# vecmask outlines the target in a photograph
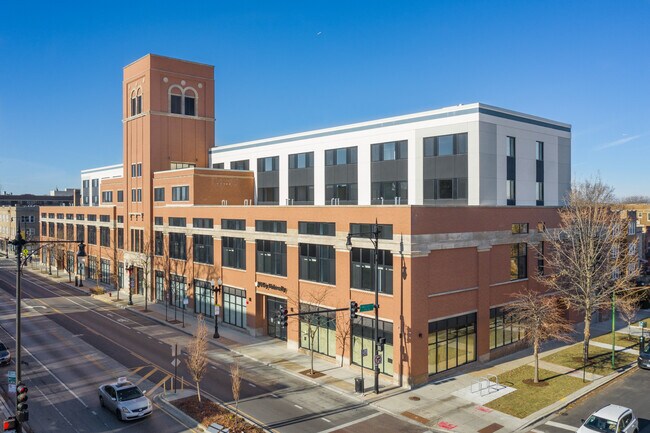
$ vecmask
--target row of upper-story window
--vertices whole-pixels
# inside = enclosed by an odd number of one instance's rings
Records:
[[[173,202],[180,201],[189,201],[190,197],[189,194],[189,186],[186,185],[182,186],[171,186],[171,199]],[[165,187],[155,187],[154,190],[154,202],[165,202]]]
[[[423,157],[434,157],[460,155],[465,155],[468,151],[468,132],[423,138]],[[371,144],[371,162],[377,162],[404,159],[408,159],[408,140]],[[357,164],[358,146],[325,150],[325,166]],[[288,155],[289,169],[309,168],[314,166],[314,152],[305,152]],[[257,158],[257,172],[279,171],[279,156],[274,156]],[[516,138],[507,136],[506,156],[514,158],[516,153]],[[250,170],[249,160],[230,161],[230,169],[237,170]],[[535,150],[536,160],[543,161],[544,157],[544,142],[536,141]],[[215,163],[213,168],[225,168],[225,163]]]

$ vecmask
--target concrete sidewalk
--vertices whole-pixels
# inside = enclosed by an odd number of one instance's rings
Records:
[[[366,389],[363,395],[354,393],[355,379],[361,375],[360,367],[346,365],[342,366],[331,358],[315,356],[314,369],[322,375],[313,378],[304,373],[310,369],[310,357],[308,352],[289,350],[284,341],[268,337],[253,337],[243,331],[219,322],[220,339],[210,339],[212,344],[278,369],[302,379],[355,398],[379,409],[435,431],[472,432],[486,433],[524,431],[537,421],[558,410],[623,373],[617,372],[604,377],[594,375],[588,378],[590,383],[572,395],[523,419],[517,418],[488,408],[482,405],[515,390],[504,386],[498,386],[494,377],[521,366],[533,363],[532,351],[527,349],[488,363],[472,363],[451,371],[445,378],[411,390],[396,385],[391,378],[380,376],[379,395],[373,393],[373,372],[369,369],[364,371]],[[101,295],[92,295],[97,299],[132,311],[191,336],[196,328],[196,316],[190,312],[183,314],[179,308],[174,321],[174,308],[157,303],[148,303],[145,313],[143,295],[132,295],[133,305],[128,305],[128,291],[123,290],[118,293],[101,285],[107,292]],[[611,322],[592,323],[592,335],[599,335],[611,331]],[[552,343],[541,355],[546,356],[564,348],[563,344]],[[92,281],[84,281],[84,287],[78,289],[88,291],[98,285]],[[557,365],[545,365],[545,368],[560,372],[567,368]],[[73,286],[66,275],[53,280]],[[214,326],[212,319],[206,319],[209,329]],[[650,311],[641,311],[642,317],[650,316]],[[623,328],[625,323],[617,323],[617,329]],[[581,333],[581,328],[577,325],[576,333]],[[34,271],[43,275],[38,269]]]

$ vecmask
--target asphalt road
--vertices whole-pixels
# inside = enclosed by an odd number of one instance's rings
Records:
[[[85,295],[66,285],[53,283],[38,274],[26,272],[22,278],[23,308],[22,333],[24,352],[23,377],[30,387],[30,424],[35,432],[90,432],[129,431],[162,433],[187,431],[190,427],[183,425],[158,407],[148,419],[127,424],[119,422],[99,405],[96,388],[102,383],[124,376],[137,383],[151,395],[162,392],[164,386],[169,388],[174,374],[172,351],[175,344],[182,350],[189,338],[179,331],[127,310],[111,306]],[[424,428],[380,412],[351,398],[308,383],[278,370],[219,348],[210,348],[211,363],[201,386],[203,393],[220,402],[232,402],[229,366],[236,359],[243,373],[239,410],[271,430],[284,433],[339,432],[425,432]],[[0,269],[0,339],[12,348],[15,322],[14,284],[15,278],[12,262],[1,260]],[[178,367],[177,377],[190,378],[182,362]],[[2,367],[0,374],[5,375],[9,367]],[[185,380],[184,387],[194,387]]]
[[[535,427],[531,432],[554,433],[565,433],[570,430],[574,432],[581,426],[581,420],[588,418],[591,413],[609,404],[618,404],[632,409],[639,420],[639,433],[650,433],[650,399],[648,392],[650,388],[650,371],[635,369],[612,382],[587,398],[580,400],[555,416],[547,420],[542,424]]]

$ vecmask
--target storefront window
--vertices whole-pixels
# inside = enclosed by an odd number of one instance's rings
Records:
[[[463,315],[429,323],[428,362],[430,375],[444,371],[476,360],[476,312],[471,314]]]
[[[352,330],[352,364],[361,365],[366,368],[370,369],[374,369],[374,340],[373,336],[374,328],[374,319],[366,317],[358,317],[353,321]],[[393,376],[393,323],[379,320],[379,337],[386,338],[381,362],[379,365],[381,373]],[[367,355],[362,357],[362,352],[365,348]]]
[[[246,294],[244,290],[234,288],[225,286],[223,288],[223,322],[239,327],[244,328],[246,327]]]
[[[313,314],[300,316],[300,347],[310,350],[313,342],[313,350],[326,356],[335,357],[336,353],[336,312],[323,312]],[[316,311],[325,308],[308,304],[300,303],[300,312]]]

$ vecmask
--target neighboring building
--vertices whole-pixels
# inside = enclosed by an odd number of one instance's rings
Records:
[[[98,206],[100,202],[100,190],[102,181],[105,180],[115,178],[119,178],[123,176],[123,164],[118,164],[116,165],[84,170],[81,173],[81,206]],[[102,200],[108,202],[117,201],[120,197],[103,197],[108,200]]]
[[[374,303],[373,245],[369,239],[353,237],[350,251],[346,247],[347,234],[372,231],[376,220],[381,230],[378,248],[379,329],[386,342],[379,365],[381,372],[403,385],[419,385],[454,367],[480,360],[487,360],[511,351],[522,335],[504,312],[513,292],[540,286],[532,276],[545,269],[535,250],[544,250],[539,226],[558,227],[557,207],[570,184],[570,127],[566,124],[480,104],[474,104],[264,140],[214,148],[214,67],[149,54],[124,68],[123,96],[124,160],[121,177],[102,178],[98,205],[62,209],[51,207],[41,209],[43,239],[84,240],[88,254],[86,268],[76,270],[88,277],[146,294],[152,299],[214,318],[214,302],[222,304],[222,324],[256,335],[267,335],[286,340],[289,349],[310,347],[305,323],[293,317],[284,329],[275,317],[278,309],[287,307],[291,313],[318,308],[346,308],[352,299],[360,304]],[[350,314],[321,313],[314,349],[323,356],[372,368],[374,310],[352,321],[352,338],[343,345],[335,336]],[[70,246],[65,256],[65,267],[75,268],[75,248]],[[219,293],[214,287],[220,278],[224,285]],[[360,356],[364,348],[371,356]]]
[[[0,206],[69,206],[74,204],[74,196],[79,193],[79,189],[69,189],[69,194],[63,195],[58,194],[54,195],[12,194],[7,194],[6,192],[0,196]]]

